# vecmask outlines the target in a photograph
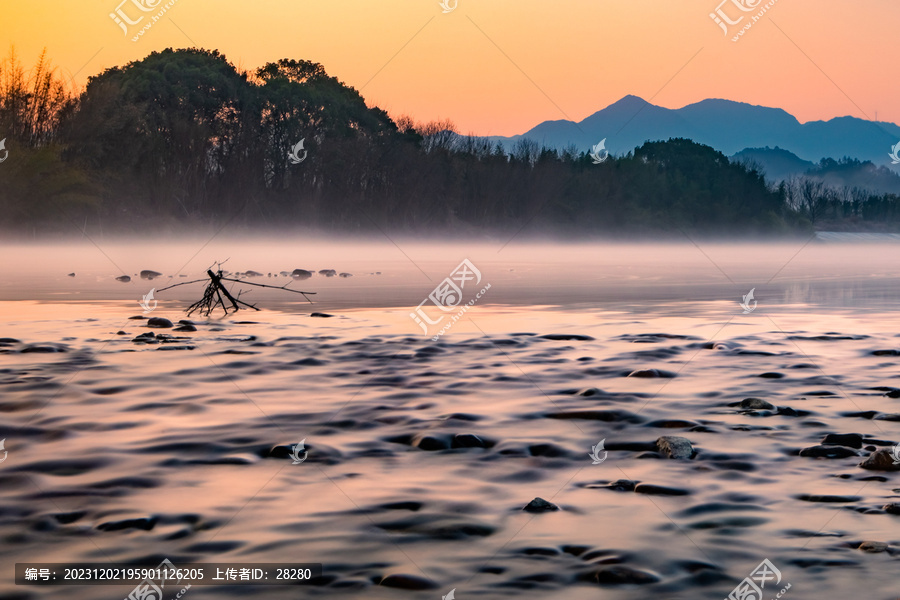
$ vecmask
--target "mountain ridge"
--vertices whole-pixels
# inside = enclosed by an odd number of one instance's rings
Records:
[[[626,154],[645,142],[683,137],[712,147],[730,156],[749,148],[779,147],[793,153],[800,159],[816,163],[825,158],[851,158],[891,167],[890,148],[900,140],[900,126],[887,122],[876,122],[849,116],[841,116],[803,123],[784,109],[718,98],[709,98],[674,109],[657,106],[638,96],[630,94],[579,121],[565,119],[543,121],[522,134],[511,136],[491,136],[491,140],[509,146],[523,138],[528,138],[548,147],[562,149],[573,144],[580,150],[586,150],[605,137],[607,149],[614,154]]]

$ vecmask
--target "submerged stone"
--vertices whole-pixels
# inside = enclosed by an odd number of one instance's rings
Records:
[[[559,507],[541,498],[537,497],[522,509],[529,512],[546,512],[559,510]]]
[[[660,453],[669,458],[674,459],[689,459],[693,456],[694,450],[690,441],[685,438],[676,436],[662,436],[655,442]]]
[[[892,471],[900,471],[900,464],[894,464],[894,460],[890,452],[882,449],[874,452],[857,466],[861,468],[869,470]]]
[[[660,578],[656,575],[647,571],[644,571],[621,565],[606,567],[597,571],[589,572],[580,578],[590,580],[603,585],[644,585],[659,582]]]
[[[889,546],[887,543],[878,541],[863,541],[858,548],[859,550],[870,553],[879,553],[887,551]]]
[[[678,496],[689,495],[692,493],[689,490],[650,484],[641,483],[634,488],[634,492],[637,493],[651,495],[659,495]]]
[[[675,378],[675,373],[659,369],[641,369],[633,371],[627,375],[627,377],[636,378]]]
[[[740,405],[743,409],[766,410],[774,410],[775,406],[768,402],[764,400],[757,398],[750,397],[752,398],[746,398],[742,400]]]
[[[858,455],[854,449],[837,445],[819,445],[803,449],[799,453],[801,457],[826,458],[845,458]]]

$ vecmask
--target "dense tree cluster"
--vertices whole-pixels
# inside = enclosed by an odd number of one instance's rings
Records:
[[[304,226],[329,231],[471,234],[521,230],[579,235],[684,232],[780,233],[803,230],[819,216],[818,202],[801,200],[787,186],[771,189],[757,170],[731,161],[714,149],[682,139],[646,143],[632,153],[595,164],[586,152],[550,150],[524,139],[507,150],[482,138],[458,135],[450,122],[421,124],[406,116],[391,119],[382,109],[368,107],[360,93],[331,76],[318,63],[284,59],[251,72],[239,72],[218,51],[169,49],[94,76],[79,94],[70,93],[43,57],[28,76],[13,55],[0,65],[0,138],[7,137],[8,160],[0,166],[0,226],[8,230],[34,227],[59,229],[88,218],[125,231],[163,230],[182,225]],[[857,214],[897,215],[894,209],[878,208],[866,199]],[[296,164],[287,155],[302,139],[304,160]]]

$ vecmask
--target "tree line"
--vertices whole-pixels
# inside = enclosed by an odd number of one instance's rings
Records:
[[[0,164],[0,228],[9,231],[60,231],[84,221],[101,222],[106,230],[149,232],[229,223],[243,227],[299,227],[338,232],[382,232],[468,234],[517,231],[581,236],[651,234],[670,232],[777,234],[808,231],[825,207],[795,186],[768,187],[760,170],[732,161],[714,149],[683,139],[649,142],[629,154],[596,163],[585,150],[551,150],[525,138],[507,149],[482,137],[460,135],[450,121],[419,123],[409,116],[391,117],[312,61],[283,59],[252,71],[239,71],[216,50],[168,49],[90,77],[84,89],[73,90],[43,56],[28,73],[13,52],[0,65],[0,139],[6,136],[7,160]],[[897,219],[897,198],[850,197],[861,219]],[[302,140],[302,161],[287,155]]]
[[[900,195],[891,192],[873,193],[868,186],[893,182],[896,178],[891,171],[883,167],[876,167],[870,162],[845,157],[839,160],[824,159],[802,176],[797,176],[781,183],[779,187],[785,198],[788,206],[816,225],[854,229],[855,225],[870,223],[889,229],[900,223]],[[842,172],[850,174],[848,178],[858,181],[860,185],[849,185],[832,182],[847,179],[838,177]]]

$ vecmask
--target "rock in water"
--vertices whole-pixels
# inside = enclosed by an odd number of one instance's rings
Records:
[[[150,343],[154,344],[159,343],[154,333],[152,332],[147,332],[137,335],[132,341],[136,343]]]
[[[860,434],[853,433],[851,434],[829,434],[825,436],[821,443],[824,445],[838,445],[858,449],[862,447],[863,440]]]
[[[874,417],[875,420],[884,420],[894,422],[900,422],[900,413],[894,413],[890,414],[879,414]]]
[[[451,441],[451,448],[488,448],[487,443],[478,436],[474,434],[467,434],[455,434]]]
[[[640,369],[631,372],[626,376],[633,378],[675,378],[675,373],[659,369]]]
[[[757,398],[745,398],[741,403],[740,407],[744,409],[765,410],[774,410],[775,406],[768,402],[764,400]]]
[[[71,277],[75,277],[75,273],[69,273],[68,276]]]
[[[558,506],[538,497],[536,497],[527,505],[522,509],[529,512],[546,512],[559,510]]]
[[[877,450],[857,466],[869,470],[892,471],[900,471],[900,464],[895,464],[892,456],[890,452],[886,450]]]
[[[604,394],[603,390],[596,388],[591,387],[589,388],[585,388],[580,390],[576,392],[575,396],[587,397]]]
[[[330,318],[334,316],[334,315],[329,314],[325,313],[315,312],[310,314],[311,317],[324,318]]]
[[[636,486],[636,482],[631,480],[620,479],[613,482],[607,485],[607,489],[618,491],[634,491]]]
[[[121,275],[123,276],[115,277],[116,281],[122,282],[126,283],[131,281],[131,277],[126,275]]]
[[[336,275],[337,274],[336,270],[332,269],[323,269],[318,272],[318,273],[327,277],[332,277]]]
[[[691,494],[691,490],[682,489],[650,484],[641,483],[634,488],[634,492],[642,494],[655,495],[682,496]]]
[[[156,328],[172,328],[173,324],[170,320],[160,317],[153,317],[148,320],[147,327]]]
[[[659,577],[649,572],[642,571],[625,566],[619,565],[611,567],[607,567],[593,573],[593,580],[602,585],[641,585],[655,583],[661,580]]]
[[[449,449],[451,445],[449,440],[444,438],[444,436],[424,434],[419,434],[413,438],[412,445],[422,450],[433,451]]]
[[[352,277],[352,274],[350,273],[343,272],[338,275],[342,278],[347,278]]]
[[[157,277],[161,277],[162,275],[161,273],[151,270],[141,270],[140,275],[141,279],[146,279],[151,280]]]
[[[662,436],[655,442],[660,453],[669,458],[676,459],[690,459],[693,455],[694,451],[690,441],[685,438],[676,436]]]
[[[858,549],[865,552],[874,553],[886,552],[889,546],[887,543],[878,541],[865,541],[861,543]]]
[[[312,272],[302,269],[295,269],[289,274],[292,278],[303,280],[312,277]],[[286,272],[282,272],[283,275],[288,275]]]
[[[800,457],[827,458],[844,458],[852,456],[857,456],[858,454],[854,449],[837,445],[818,445],[800,450]]]
[[[253,270],[249,270],[244,273],[244,276],[249,277],[259,277],[263,276],[263,274],[259,272],[257,272]]]

